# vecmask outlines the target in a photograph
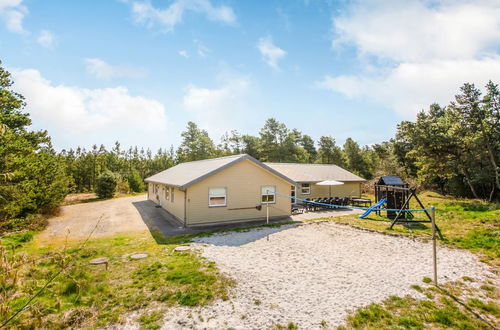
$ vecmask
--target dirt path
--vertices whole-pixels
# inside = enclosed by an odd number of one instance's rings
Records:
[[[40,245],[55,245],[64,243],[67,235],[69,241],[85,239],[96,225],[100,217],[101,219],[98,226],[92,235],[93,238],[99,237],[110,236],[119,233],[146,231],[148,228],[143,219],[139,210],[134,204],[145,201],[147,195],[138,195],[140,196],[127,197],[95,202],[63,206],[60,215],[49,220],[49,224],[47,228],[37,236],[37,240]]]

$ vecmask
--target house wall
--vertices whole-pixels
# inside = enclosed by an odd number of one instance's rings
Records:
[[[261,204],[261,186],[272,185],[276,187],[276,192],[287,195],[290,195],[291,184],[258,166],[250,161],[244,160],[202,181],[195,184],[187,189],[187,225],[189,226],[228,221],[250,220],[265,219],[266,215],[266,206],[264,203],[260,211],[254,208]],[[291,215],[290,199],[284,197],[276,196],[276,204],[269,204],[269,212],[271,218],[286,217]],[[226,206],[222,207],[209,207],[209,200],[208,198],[209,188],[222,188],[226,188]]]
[[[331,186],[331,197],[361,197],[361,182],[345,182],[343,185]],[[300,182],[297,187],[297,197],[303,199],[310,198],[329,197],[329,186],[323,186],[311,184],[311,194],[307,195],[305,194],[301,194],[301,187]]]
[[[159,184],[155,184],[159,186],[158,194],[154,194],[154,183],[148,183],[148,198],[154,202],[160,205],[171,214],[176,217],[179,221],[184,222],[184,196],[185,192],[178,189],[178,188],[170,186]],[[169,196],[169,200],[166,200],[165,195],[165,190],[168,188],[173,188],[174,192],[174,199],[172,203],[171,190]]]

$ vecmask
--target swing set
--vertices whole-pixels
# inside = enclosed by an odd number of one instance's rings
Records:
[[[376,203],[385,200],[387,216],[391,221],[390,230],[397,224],[408,225],[419,223],[432,223],[433,219],[421,201],[416,193],[416,188],[412,188],[406,183],[402,181],[400,177],[396,176],[382,176],[374,186]],[[428,220],[415,220],[411,209],[409,209],[410,202],[413,197],[415,200],[427,216]],[[435,225],[438,234],[442,239],[442,235],[437,225]],[[382,209],[377,209],[376,213],[381,216]]]

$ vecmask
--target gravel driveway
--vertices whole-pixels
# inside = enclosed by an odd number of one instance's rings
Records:
[[[229,301],[218,301],[211,305],[195,309],[179,307],[170,308],[165,316],[163,329],[229,329],[266,329],[276,323],[286,324],[293,321],[302,329],[321,329],[321,322],[326,321],[330,327],[340,325],[350,309],[376,302],[393,295],[401,296],[408,295],[419,297],[419,293],[409,287],[413,284],[423,285],[422,280],[424,276],[432,277],[431,244],[406,238],[378,234],[332,223],[323,222],[303,225],[261,229],[248,232],[222,234],[198,239],[195,245],[202,250],[202,255],[216,262],[221,271],[238,282]],[[457,280],[464,276],[480,279],[495,278],[486,265],[479,262],[476,256],[466,251],[438,246],[439,281]]]
[[[119,198],[109,200],[70,205],[61,207],[61,213],[56,217],[49,219],[49,224],[47,228],[37,236],[37,240],[43,245],[64,243],[67,235],[69,241],[85,239],[96,225],[100,217],[101,219],[98,226],[92,235],[93,238],[99,237],[110,236],[119,233],[135,232],[148,230],[145,220],[144,213],[136,206],[147,201],[145,195]]]

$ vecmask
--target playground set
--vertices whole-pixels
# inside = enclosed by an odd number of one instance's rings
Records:
[[[388,218],[392,220],[390,226],[391,230],[395,224],[410,225],[420,223],[432,223],[432,217],[421,201],[416,193],[416,189],[411,187],[398,176],[382,176],[374,186],[375,190],[375,204],[369,207],[359,218],[366,218],[370,213],[374,211],[379,215],[385,211]],[[412,211],[423,211],[429,220],[415,220]],[[410,202],[413,197],[421,208],[422,209],[409,209]],[[436,224],[435,226],[437,231],[441,238],[441,233]]]

